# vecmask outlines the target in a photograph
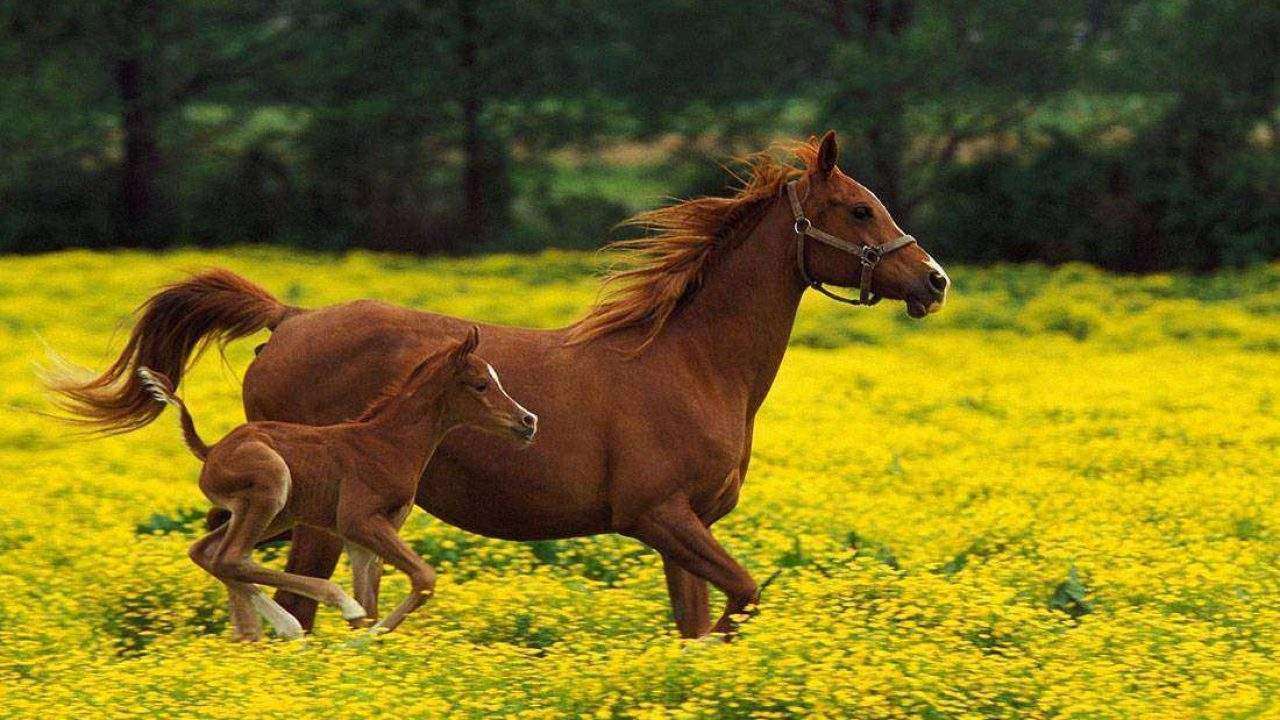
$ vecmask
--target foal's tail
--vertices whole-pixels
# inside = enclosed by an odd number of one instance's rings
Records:
[[[56,403],[68,414],[63,419],[106,434],[129,432],[147,424],[158,417],[164,407],[153,402],[136,371],[145,366],[171,380],[175,388],[194,359],[212,342],[225,343],[266,328],[273,329],[284,319],[300,310],[282,304],[264,289],[227,270],[214,269],[165,287],[140,306],[140,317],[118,359],[98,376],[69,367],[55,368],[45,373],[44,384],[57,395]]]
[[[184,402],[175,394],[172,386],[167,377],[146,367],[140,367],[137,371],[137,375],[144,389],[159,403],[172,405],[180,412],[180,423],[185,441],[188,447],[199,460],[205,460],[209,452],[210,448],[200,437],[195,428],[192,417]]]

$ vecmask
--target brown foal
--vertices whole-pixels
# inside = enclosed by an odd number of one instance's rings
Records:
[[[376,587],[380,557],[410,577],[411,592],[386,618],[373,627],[373,632],[390,632],[433,593],[436,572],[397,534],[414,503],[419,476],[444,436],[453,428],[468,425],[532,443],[538,419],[506,394],[493,367],[473,353],[480,339],[474,326],[463,340],[418,362],[407,378],[372,404],[355,421],[323,426],[264,421],[242,424],[213,446],[206,445],[196,432],[191,415],[165,375],[142,366],[137,372],[141,382],[156,400],[177,408],[186,445],[204,462],[199,487],[214,504],[231,512],[230,520],[196,542],[190,549],[191,559],[228,587],[232,621],[238,639],[254,640],[262,635],[258,612],[285,638],[302,637],[300,622],[255,586],[267,585],[337,607],[354,628],[377,614]],[[353,569],[356,600],[332,581],[269,569],[254,562],[251,553],[256,543],[290,528],[299,523],[329,531],[345,540]]]

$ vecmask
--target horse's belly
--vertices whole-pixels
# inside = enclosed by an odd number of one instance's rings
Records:
[[[428,466],[418,490],[416,503],[429,513],[446,522],[466,530],[491,537],[516,540],[551,539],[595,534],[609,531],[609,509],[598,471],[581,445],[572,449],[581,462],[571,464],[559,462],[560,458],[547,455],[554,450],[539,450],[538,441],[531,448],[519,449],[503,439],[496,439],[476,431],[461,430],[451,433]]]
[[[417,505],[437,518],[464,530],[494,538],[527,540],[578,537],[609,531],[609,508],[598,502],[586,501],[558,492],[558,488],[539,488],[538,493],[512,486],[519,478],[492,478],[478,479],[446,470],[433,472],[429,468],[417,492]]]
[[[449,524],[472,533],[505,540],[545,540],[594,535],[610,531],[608,511],[604,508],[590,508],[565,512],[548,512],[545,506],[510,504],[496,512],[489,499],[468,496],[446,490],[434,493],[428,492],[419,494],[417,502],[426,512]],[[439,481],[428,478],[423,485],[424,490],[431,486],[441,487]]]

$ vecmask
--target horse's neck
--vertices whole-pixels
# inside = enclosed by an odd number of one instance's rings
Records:
[[[688,353],[709,369],[712,382],[719,382],[732,395],[745,397],[748,412],[753,414],[766,397],[785,353],[804,286],[795,270],[794,245],[789,232],[790,221],[782,202],[773,202],[747,236],[730,241],[730,245],[710,259],[700,287],[663,333],[669,351]]]

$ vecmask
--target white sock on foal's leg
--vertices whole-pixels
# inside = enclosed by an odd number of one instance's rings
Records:
[[[287,639],[301,639],[305,633],[298,620],[272,599],[259,589],[250,596],[254,607],[272,626],[278,634]]]
[[[366,617],[367,613],[362,605],[354,599],[344,594],[339,602],[339,607],[343,618],[348,621],[357,620]]]

